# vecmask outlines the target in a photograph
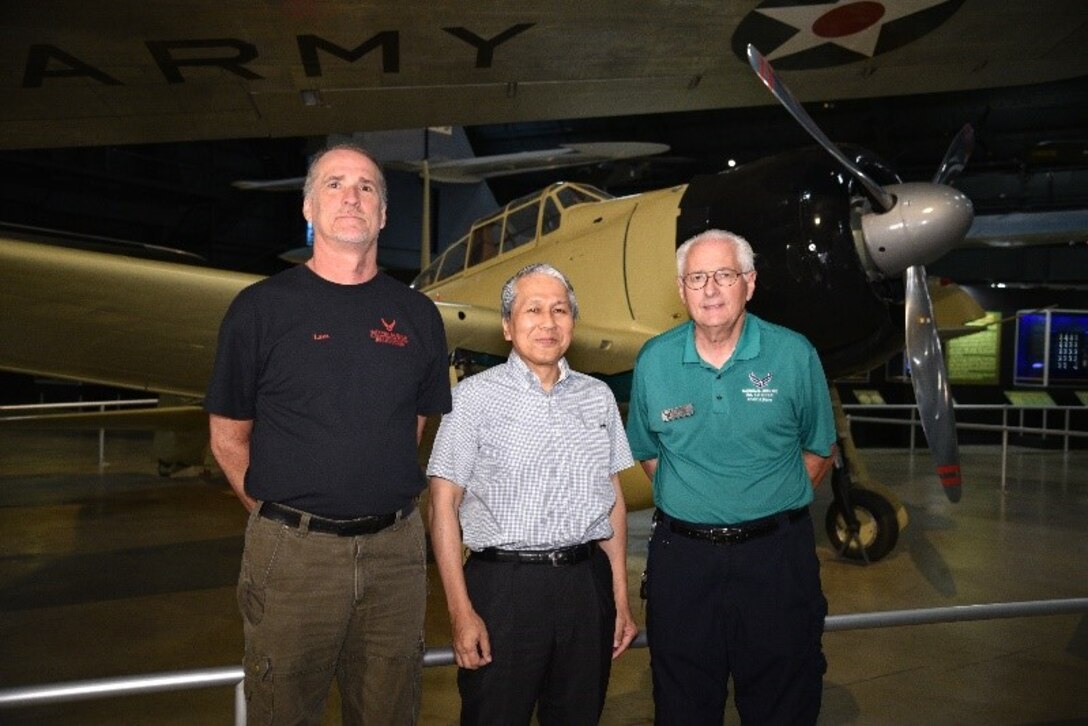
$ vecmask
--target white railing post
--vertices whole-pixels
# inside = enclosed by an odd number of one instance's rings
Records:
[[[1002,433],[1001,466],[1001,489],[1003,493],[1006,491],[1007,469],[1008,445],[1008,438],[1009,434],[1008,425],[1008,407],[1003,408]]]
[[[918,411],[916,406],[911,408],[910,413],[910,440],[909,449],[912,454],[914,453],[916,445],[916,425]]]
[[[105,467],[105,428],[101,426],[98,430],[98,465],[100,470]],[[99,405],[99,413],[105,413],[105,404]]]
[[[238,682],[235,687],[234,714],[234,720],[235,726],[246,726],[247,712],[244,690],[244,677],[243,680]]]

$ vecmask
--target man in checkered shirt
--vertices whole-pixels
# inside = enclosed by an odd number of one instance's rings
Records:
[[[431,536],[450,614],[464,724],[529,724],[535,708],[541,725],[596,724],[602,712],[612,660],[626,649],[637,632],[628,605],[626,562],[626,510],[617,473],[634,464],[612,392],[603,382],[570,369],[563,355],[570,345],[579,308],[567,277],[550,265],[536,264],[523,269],[506,282],[501,295],[502,330],[514,347],[507,362],[465,379],[453,390],[453,410],[442,419],[429,463]],[[466,563],[462,544],[471,551]]]

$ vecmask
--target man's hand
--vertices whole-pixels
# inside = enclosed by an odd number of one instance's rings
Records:
[[[638,630],[628,608],[622,607],[617,602],[617,611],[614,632],[612,655],[613,660],[625,652],[637,634]]]
[[[472,610],[463,615],[452,615],[451,620],[453,648],[457,665],[462,668],[474,670],[488,664],[492,661],[489,639],[485,624],[475,611]]]

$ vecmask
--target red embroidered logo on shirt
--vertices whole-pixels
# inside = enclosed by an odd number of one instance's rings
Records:
[[[397,322],[394,318],[391,322],[387,322],[383,317],[380,320],[384,330],[372,329],[369,334],[369,337],[378,343],[394,345],[400,347],[404,347],[408,345],[410,339],[406,335],[399,333],[393,332]]]
[[[329,340],[331,336],[327,333],[313,333],[312,338],[314,341],[318,341]]]

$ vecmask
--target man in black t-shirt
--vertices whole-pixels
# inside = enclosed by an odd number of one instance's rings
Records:
[[[238,589],[245,636],[245,689],[249,723],[320,723],[332,678],[338,679],[345,723],[415,724],[418,720],[426,597],[424,528],[414,503],[425,482],[418,466],[417,447],[427,416],[450,410],[446,343],[441,319],[431,300],[377,271],[377,237],[386,220],[386,185],[378,164],[365,150],[349,144],[325,150],[313,159],[304,189],[303,213],[315,230],[312,260],[244,289],[230,306],[221,327],[216,361],[204,405],[210,416],[211,448],[237,496],[250,513]]]

